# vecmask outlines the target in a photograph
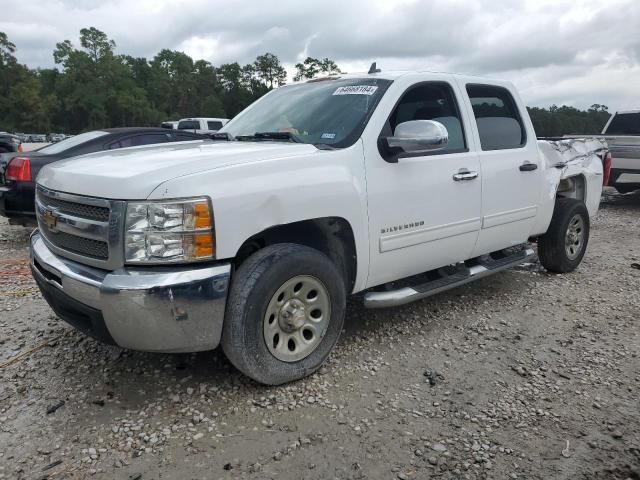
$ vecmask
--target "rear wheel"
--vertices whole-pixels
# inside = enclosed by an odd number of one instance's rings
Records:
[[[538,241],[538,255],[541,263],[547,270],[557,273],[565,273],[573,271],[581,262],[588,244],[590,225],[588,212],[583,202],[577,199],[565,198],[557,198],[551,222],[547,231]]]
[[[279,244],[264,248],[247,259],[236,272],[230,291],[223,329],[222,347],[229,360],[244,374],[261,383],[275,385],[293,381],[313,373],[325,361],[340,335],[344,318],[346,299],[344,282],[336,267],[326,255],[312,248],[294,244]]]

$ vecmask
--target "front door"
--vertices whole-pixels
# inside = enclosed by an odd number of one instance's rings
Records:
[[[467,119],[460,107],[459,94],[456,85],[445,78],[441,81],[420,82],[407,87],[399,102],[388,111],[388,116],[380,135],[389,137],[399,123],[412,120],[435,120],[446,126],[449,136],[448,146],[443,150],[426,154],[401,154],[396,163],[380,148],[368,142],[365,152],[370,238],[370,259],[369,286],[379,285],[395,279],[406,277],[467,259],[474,248],[481,222],[481,177],[478,156],[469,145]]]

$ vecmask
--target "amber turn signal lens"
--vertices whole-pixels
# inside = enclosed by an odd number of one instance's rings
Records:
[[[193,205],[194,213],[195,220],[194,225],[195,228],[212,228],[211,215],[209,210],[209,206],[207,202],[201,202]]]
[[[194,234],[194,249],[195,257],[199,258],[206,257],[212,257],[214,253],[214,240],[213,235],[210,231],[206,233],[200,233]]]

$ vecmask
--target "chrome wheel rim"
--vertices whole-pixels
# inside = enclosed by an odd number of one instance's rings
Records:
[[[305,275],[300,275],[290,279],[276,290],[267,307],[264,317],[264,338],[268,349],[277,359],[286,362],[293,362],[301,360],[310,355],[320,344],[328,328],[331,316],[331,304],[328,290],[320,280],[314,277]]]
[[[570,219],[565,238],[565,249],[567,256],[570,260],[575,260],[580,254],[584,246],[585,232],[585,228],[584,221],[581,215],[577,214]]]

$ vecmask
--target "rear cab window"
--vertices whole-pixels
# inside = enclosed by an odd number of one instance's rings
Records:
[[[222,122],[220,121],[207,121],[207,125],[209,130],[218,130],[222,128],[223,126]]]
[[[200,129],[200,125],[199,121],[196,121],[187,120],[183,121],[180,121],[178,125],[178,129],[181,130],[196,130]]]
[[[605,133],[609,135],[640,135],[640,112],[635,112],[631,113],[616,113],[610,123],[607,127]]]
[[[511,93],[503,87],[489,85],[467,84],[466,89],[473,109],[481,144],[482,151],[521,148],[526,145],[526,130],[521,116]]]

